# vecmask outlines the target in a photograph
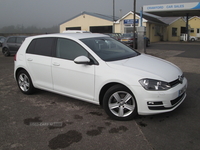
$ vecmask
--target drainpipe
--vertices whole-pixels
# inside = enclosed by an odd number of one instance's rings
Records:
[[[136,29],[135,19],[136,17],[135,13],[136,15],[136,0],[134,0],[133,6],[134,4],[133,8],[134,12],[133,23],[133,39],[134,37],[133,44],[133,48],[135,48],[136,43],[135,39],[136,37],[135,33]]]
[[[113,33],[115,33],[115,0],[113,0]]]
[[[188,30],[189,32],[188,28],[189,28],[188,22],[189,18],[189,14],[187,12],[186,17],[186,32],[187,42],[189,42],[189,33]]]

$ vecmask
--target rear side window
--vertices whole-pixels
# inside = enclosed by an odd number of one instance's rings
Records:
[[[15,43],[15,39],[17,38],[14,37],[10,37],[7,41],[7,43]]]
[[[55,42],[54,38],[40,38],[36,39],[32,40],[32,41],[28,47],[26,53],[34,54],[39,55],[47,56],[51,56],[52,52],[53,44],[54,46],[54,40]]]

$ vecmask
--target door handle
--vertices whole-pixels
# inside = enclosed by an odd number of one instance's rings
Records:
[[[29,61],[30,61],[34,60],[31,58],[26,59]]]
[[[56,62],[54,62],[53,65],[56,66],[60,66],[60,64]]]

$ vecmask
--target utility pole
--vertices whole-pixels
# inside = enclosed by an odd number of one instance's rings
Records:
[[[115,33],[115,28],[114,25],[115,27],[114,21],[115,23],[115,0],[113,0],[113,33]]]
[[[133,48],[135,48],[136,44],[136,39],[135,41],[136,37],[135,32],[136,30],[136,26],[135,21],[136,17],[135,13],[136,15],[136,0],[133,1],[133,7],[134,13],[133,17],[134,15],[133,20]]]
[[[115,0],[113,0],[113,23],[115,20]]]

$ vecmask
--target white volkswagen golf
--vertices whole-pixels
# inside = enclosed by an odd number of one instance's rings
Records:
[[[25,94],[32,94],[36,88],[45,90],[57,93],[103,106],[106,112],[111,118],[119,120],[129,120],[134,118],[137,114],[146,115],[162,113],[172,111],[182,103],[186,96],[187,80],[184,76],[182,71],[178,67],[171,63],[161,59],[144,54],[141,54],[126,46],[118,41],[113,39],[106,35],[89,33],[62,33],[60,34],[52,34],[28,37],[22,44],[15,57],[14,76],[21,91]]]

